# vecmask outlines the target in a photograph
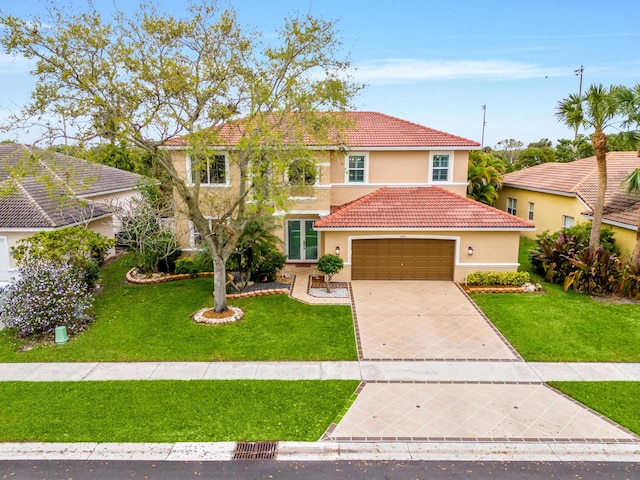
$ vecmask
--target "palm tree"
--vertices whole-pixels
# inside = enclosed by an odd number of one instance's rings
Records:
[[[594,254],[600,244],[600,235],[607,183],[606,161],[607,145],[607,138],[603,131],[620,114],[620,106],[617,96],[618,87],[614,86],[607,87],[593,84],[581,95],[572,94],[558,102],[556,113],[557,118],[571,128],[576,128],[582,126],[589,129],[593,129],[591,140],[596,156],[598,172],[598,184],[597,199],[594,208],[591,233],[589,243],[589,247]]]
[[[469,155],[468,182],[467,196],[475,200],[488,205],[493,206],[498,196],[497,191],[501,188],[503,181],[503,176],[506,170],[504,162],[500,159],[494,157],[487,153],[479,151],[472,151]]]

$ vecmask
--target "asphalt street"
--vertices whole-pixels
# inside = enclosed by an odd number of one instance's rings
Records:
[[[357,461],[327,462],[240,461],[226,462],[163,462],[141,461],[1,461],[0,466],[0,478],[16,480],[117,480],[132,479],[176,480],[197,478],[216,479],[269,480],[294,480],[303,479],[320,480],[337,479],[352,480],[361,479],[408,480],[455,480],[462,479],[487,480],[491,479],[512,480],[635,480],[640,478],[640,463],[604,462],[443,462],[421,461]]]

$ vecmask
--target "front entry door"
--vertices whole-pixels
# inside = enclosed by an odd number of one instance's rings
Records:
[[[314,227],[315,220],[288,220],[287,224],[288,236],[288,250],[287,255],[289,261],[316,261],[318,258],[318,234]]]

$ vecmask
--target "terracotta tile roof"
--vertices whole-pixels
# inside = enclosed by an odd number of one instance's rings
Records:
[[[344,205],[325,218],[315,222],[316,228],[368,228],[465,229],[530,229],[535,228],[532,223],[459,195],[440,187],[383,187],[354,201]]]
[[[545,190],[562,194],[571,194],[583,200],[592,212],[596,201],[598,177],[597,166],[595,156],[568,163],[551,163],[543,164],[505,175],[504,180],[504,186],[534,190]],[[604,219],[615,222],[636,225],[640,206],[640,196],[625,194],[624,180],[627,175],[640,166],[640,159],[636,152],[608,152],[607,157],[607,189],[605,203]]]
[[[29,172],[23,177],[14,181],[15,188],[0,201],[0,228],[55,228],[76,223],[81,220],[101,217],[110,213],[108,207],[89,201],[92,196],[118,191],[132,190],[142,177],[136,174],[72,157],[18,144],[0,144],[0,181],[7,181],[12,168],[28,159],[30,167]],[[36,180],[35,172],[44,172],[47,176],[46,180]],[[80,202],[79,198],[88,199]]]
[[[391,116],[375,112],[343,112],[354,124],[345,130],[345,139],[331,146],[345,145],[352,149],[368,147],[390,148],[397,147],[424,147],[428,148],[439,147],[464,147],[477,150],[480,146],[478,142],[427,127]],[[237,123],[233,124],[228,123],[219,127],[223,146],[236,146],[242,135],[241,124]],[[165,145],[170,146],[181,146],[186,144],[183,137],[168,140]],[[308,146],[327,146],[319,145],[309,139]]]

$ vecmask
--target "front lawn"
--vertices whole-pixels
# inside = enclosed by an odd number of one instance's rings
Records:
[[[348,402],[360,382],[354,381],[108,381],[104,382],[0,382],[0,442],[173,442],[264,441],[270,440],[295,441],[317,441]]]
[[[640,435],[640,382],[548,382],[554,387],[598,412],[635,433]]]
[[[472,298],[487,316],[522,356],[526,361],[640,362],[640,305],[632,303],[620,304],[594,299],[586,295],[570,291],[565,293],[560,286],[546,283],[542,283],[545,294],[473,294]],[[534,243],[525,239],[521,243],[520,263],[528,268],[527,251]]]
[[[19,353],[23,346],[6,330],[0,332],[0,362],[130,361],[235,361],[290,360],[312,361],[327,360],[356,360],[357,356],[351,312],[349,306],[329,306],[307,305],[282,295],[235,299],[229,303],[244,308],[246,315],[242,321],[230,324],[213,326],[196,324],[188,316],[201,308],[213,305],[211,278],[192,279],[145,286],[128,284],[123,278],[128,267],[122,258],[103,269],[104,290],[96,298],[94,305],[96,321],[89,329],[62,346],[39,346]]]

